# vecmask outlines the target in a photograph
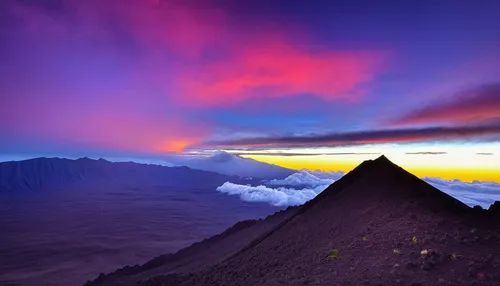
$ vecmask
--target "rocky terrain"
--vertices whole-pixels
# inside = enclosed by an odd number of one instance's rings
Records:
[[[496,202],[487,211],[479,207],[472,208],[431,186],[394,164],[383,156],[375,160],[366,161],[329,187],[314,199],[299,207],[292,207],[261,220],[240,222],[223,233],[195,244],[174,254],[162,255],[141,266],[126,267],[88,282],[86,286],[97,285],[472,285],[500,285],[500,202]]]

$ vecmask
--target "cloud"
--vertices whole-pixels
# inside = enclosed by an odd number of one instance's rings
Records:
[[[174,154],[163,157],[168,161],[177,165],[191,167],[189,168],[204,170],[233,176],[259,178],[283,178],[293,173],[294,171],[286,168],[257,161],[249,158],[245,158],[229,153],[222,151],[216,151],[211,154],[207,154],[207,152],[199,154],[187,154],[181,155]]]
[[[268,184],[274,186],[307,186],[312,187],[327,186],[333,183],[334,181],[333,179],[319,178],[308,172],[304,170],[300,171],[302,172],[295,173],[289,176],[284,179],[278,180],[274,179],[269,181]]]
[[[257,156],[326,156],[332,156],[359,155],[377,155],[381,153],[357,152],[331,152],[313,153],[309,153],[303,152],[305,153],[293,152],[232,152],[230,153],[238,155]]]
[[[293,35],[286,29],[277,25],[238,23],[232,14],[214,1],[190,2],[175,0],[162,1],[148,0],[127,0],[121,1],[105,0],[71,1],[65,2],[60,9],[49,9],[40,4],[21,3],[7,0],[12,15],[21,22],[22,31],[33,37],[69,38],[83,42],[94,41],[113,46],[120,45],[125,38],[130,46],[136,46],[146,51],[147,60],[134,70],[140,80],[148,80],[162,86],[178,100],[186,104],[200,106],[226,105],[256,97],[280,97],[308,93],[329,99],[357,100],[364,94],[365,84],[370,83],[380,71],[381,64],[386,55],[379,51],[319,50],[307,31],[295,30]],[[174,75],[171,70],[173,64],[178,61],[188,63],[190,67],[177,67]],[[166,61],[168,68],[163,68],[158,64]],[[146,66],[153,69],[143,70]]]
[[[320,178],[307,171],[303,170],[289,176],[284,179],[275,179],[263,182],[263,185],[256,186],[236,184],[227,182],[217,188],[217,191],[231,195],[239,195],[242,200],[250,202],[265,202],[277,206],[281,206],[300,205],[312,199],[335,181],[333,178],[338,179],[343,175],[341,172],[335,173],[324,173],[324,177]]]
[[[395,120],[392,124],[396,126],[401,125],[428,124],[450,123],[455,124],[472,123],[487,122],[500,119],[500,83],[495,83],[484,85],[464,90],[457,93],[447,100],[442,102],[436,102],[426,107],[414,111]]]
[[[303,170],[301,171],[306,171],[316,177],[323,179],[329,179],[334,181],[338,180],[345,175],[345,173],[341,171],[322,171],[318,170],[314,171],[307,170]]]
[[[224,105],[233,104],[254,98],[271,97],[284,97],[307,93],[326,99],[341,99],[347,101],[357,101],[364,95],[363,85],[371,82],[380,69],[381,55],[375,52],[337,51],[314,51],[297,45],[278,34],[278,36],[268,35],[254,39],[250,39],[244,46],[234,46],[228,49],[227,60],[208,63],[204,63],[203,68],[190,71],[177,80],[178,88],[182,91],[184,101],[189,104],[202,105]]]
[[[271,188],[263,185],[255,186],[235,184],[230,182],[227,182],[217,188],[217,191],[231,195],[239,195],[243,201],[254,202],[265,202],[277,206],[283,206],[300,205],[314,198],[318,194],[325,188],[319,187],[312,189],[305,188],[298,190],[297,189],[281,187],[277,188]]]
[[[445,180],[438,178],[433,178],[425,177],[423,180],[444,192],[458,199],[471,207],[478,205],[486,209],[493,203],[496,201],[500,201],[500,184],[492,182],[483,182],[475,181],[470,183],[457,180]]]
[[[0,15],[6,24],[2,26],[0,36],[5,45],[0,56],[3,79],[0,83],[0,133],[21,140],[23,136],[35,139],[60,142],[69,139],[75,143],[138,152],[152,153],[182,151],[185,146],[198,143],[210,135],[214,123],[199,116],[199,109],[207,109],[244,102],[251,99],[286,97],[301,93],[312,93],[327,99],[357,100],[364,94],[363,89],[378,75],[384,55],[375,50],[328,50],[321,48],[308,31],[289,30],[279,25],[245,23],[213,1],[150,0],[26,1],[5,0],[1,2]]]
[[[208,126],[201,124],[193,125],[179,117],[173,116],[156,116],[143,114],[102,112],[89,112],[84,109],[67,110],[63,108],[49,112],[42,110],[35,112],[26,107],[18,112],[16,121],[1,121],[0,126],[0,132],[8,132],[28,141],[34,140],[50,142],[60,145],[77,147],[87,149],[101,149],[152,154],[184,151],[184,147],[199,142],[210,130]],[[132,110],[134,107],[122,104],[114,105],[121,106],[122,110]],[[1,143],[3,148],[10,142],[12,138],[8,138]],[[38,146],[32,146],[31,151],[37,150]],[[0,115],[1,120],[6,115]]]
[[[5,6],[11,15],[20,23],[19,31],[40,38],[48,37],[52,39],[71,36],[72,39],[83,40],[96,40],[102,43],[113,44],[125,37],[152,53],[162,52],[163,48],[189,58],[197,58],[210,44],[215,42],[214,37],[221,34],[220,31],[226,19],[224,11],[213,5],[205,6],[192,4],[188,5],[182,1],[174,0],[161,1],[155,0],[124,0],[118,1],[110,0],[66,1],[43,1],[33,2],[5,0]],[[48,2],[53,2],[51,6]]]
[[[410,128],[400,129],[385,129],[338,133],[316,134],[275,136],[243,138],[238,139],[207,142],[203,144],[207,146],[216,146],[221,148],[235,146],[255,146],[278,147],[309,147],[332,146],[341,146],[363,144],[390,143],[417,142],[427,141],[452,140],[480,139],[485,136],[500,135],[500,124],[494,124],[490,125],[447,127]]]
[[[407,152],[404,154],[411,155],[440,155],[447,154],[447,152],[437,152],[426,151],[422,152]]]

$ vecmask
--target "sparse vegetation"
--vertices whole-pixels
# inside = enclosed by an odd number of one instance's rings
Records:
[[[412,242],[415,244],[417,244],[417,237],[415,236],[412,237]]]
[[[336,259],[340,258],[340,253],[338,249],[330,249],[328,252],[328,257],[331,258]]]

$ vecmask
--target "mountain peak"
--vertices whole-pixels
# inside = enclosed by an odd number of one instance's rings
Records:
[[[377,159],[373,160],[375,161],[385,161],[392,162],[384,155],[379,156]]]
[[[212,161],[219,162],[226,162],[234,159],[238,157],[237,156],[227,152],[220,150],[216,151],[215,151],[210,158]]]
[[[384,155],[381,155],[381,156],[374,160],[372,161],[375,163],[379,165],[384,164],[397,165],[395,164],[391,161]]]
[[[221,240],[213,245],[214,237],[177,253],[175,258],[156,264],[156,269],[134,270],[133,281],[128,284],[120,282],[129,278],[115,274],[103,276],[86,285],[132,285],[139,277],[149,279],[145,285],[224,285],[228,284],[257,285],[275,284],[277,277],[286,277],[293,268],[301,275],[283,280],[284,284],[308,284],[317,279],[321,285],[348,284],[358,283],[361,275],[365,281],[389,284],[397,279],[405,279],[402,284],[427,285],[450,273],[450,267],[461,270],[446,279],[453,284],[472,284],[477,279],[471,274],[470,265],[479,265],[484,277],[495,277],[497,271],[489,266],[491,259],[483,256],[495,257],[500,254],[495,240],[491,238],[492,230],[497,230],[500,202],[493,204],[488,211],[473,209],[426,183],[389,160],[384,155],[374,160],[367,160],[335,182],[313,199],[303,205],[290,208],[260,221],[252,223],[238,233],[238,227],[216,238]],[[174,268],[183,265],[183,261],[198,261],[203,267],[188,269],[189,274],[182,275]],[[465,259],[452,262],[448,259],[436,259],[457,252],[471,254],[469,264]],[[233,248],[235,252],[228,256],[228,246],[234,246],[230,239],[240,242],[245,237],[251,237],[244,243]],[[418,255],[411,254],[422,247],[430,250]],[[227,257],[217,262],[212,259],[215,254]],[[395,261],[404,261],[407,267],[396,267]],[[331,269],[345,270],[332,275]],[[210,254],[204,254],[202,249],[210,249]],[[244,278],[240,273],[248,273]],[[394,257],[388,261],[385,257]]]

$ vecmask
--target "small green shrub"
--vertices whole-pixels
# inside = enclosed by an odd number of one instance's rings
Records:
[[[417,244],[417,240],[416,236],[413,236],[412,238],[412,242],[415,244]]]
[[[336,259],[340,258],[340,253],[338,249],[330,249],[328,252],[328,257],[331,258]]]

